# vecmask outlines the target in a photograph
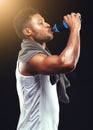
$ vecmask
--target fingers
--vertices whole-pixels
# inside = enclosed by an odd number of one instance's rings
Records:
[[[81,18],[81,14],[80,13],[76,13],[72,12],[71,14],[72,18],[74,15],[74,17],[78,17]]]
[[[82,14],[78,13],[71,12],[71,14],[68,14],[63,17],[65,21],[66,19],[66,21],[72,18],[75,19],[76,17],[79,21],[81,17],[81,15]]]
[[[81,14],[79,13],[70,12],[72,13],[70,14],[66,14],[68,15],[64,16],[64,18],[72,16],[72,17],[76,17],[74,16],[81,18]]]
[[[64,19],[68,25],[70,30],[76,29],[80,30],[81,26],[80,17],[81,19],[81,15],[82,14],[78,13],[71,12],[71,13],[64,16]]]

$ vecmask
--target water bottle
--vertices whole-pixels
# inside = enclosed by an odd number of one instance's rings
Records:
[[[60,32],[69,28],[66,22],[64,21],[66,20],[62,20],[62,21],[53,25],[53,31],[56,32]],[[82,21],[82,19],[80,18],[81,23]]]

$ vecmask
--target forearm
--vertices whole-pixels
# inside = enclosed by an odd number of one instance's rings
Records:
[[[75,67],[79,58],[80,52],[80,32],[81,31],[77,30],[74,29],[73,31],[71,30],[67,44],[65,48],[60,55],[60,57],[63,63],[66,64],[71,64],[73,66],[74,65]]]

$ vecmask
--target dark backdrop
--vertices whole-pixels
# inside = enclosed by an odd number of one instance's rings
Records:
[[[18,11],[21,8],[27,5],[31,5],[33,7],[38,8],[38,9],[50,24],[52,25],[61,19],[62,19],[62,17],[68,13],[75,12],[80,12],[82,16],[81,42],[81,53],[80,58],[78,62],[77,67],[72,73],[67,75],[71,83],[71,87],[67,90],[67,92],[70,98],[70,102],[67,106],[67,104],[60,103],[60,117],[59,130],[93,130],[92,121],[92,101],[93,95],[92,97],[93,83],[92,85],[93,79],[93,75],[92,77],[93,70],[92,68],[93,64],[92,59],[93,61],[92,54],[92,38],[93,22],[92,5],[90,1],[78,0],[49,0],[15,0],[17,1],[9,0],[0,0],[0,130],[16,130],[16,128],[19,116],[19,106],[17,94],[16,90],[15,71],[16,61],[18,52],[20,48],[20,45],[21,41],[16,35],[12,25],[12,20],[14,16]],[[54,39],[50,42],[49,42],[48,46],[52,53],[59,54],[63,48],[64,48],[68,38],[69,31],[67,30],[60,33],[55,34],[55,35]]]

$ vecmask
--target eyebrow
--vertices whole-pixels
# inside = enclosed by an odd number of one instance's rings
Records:
[[[39,21],[45,21],[45,19],[44,18],[40,18],[40,19],[37,20]]]

